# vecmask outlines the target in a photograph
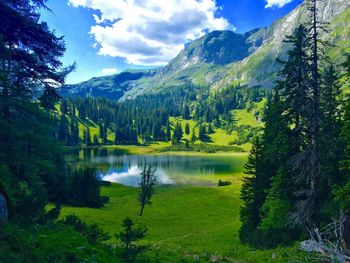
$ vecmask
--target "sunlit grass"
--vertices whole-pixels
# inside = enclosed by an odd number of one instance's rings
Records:
[[[170,262],[176,262],[180,259],[195,255],[206,258],[203,254],[217,254],[245,262],[269,262],[274,254],[273,262],[284,262],[289,256],[288,252],[294,252],[291,248],[261,251],[254,251],[239,242],[238,231],[240,226],[239,209],[241,202],[239,198],[240,180],[236,180],[231,186],[223,187],[162,187],[157,189],[151,206],[146,207],[144,216],[138,217],[139,207],[137,200],[137,189],[116,184],[109,187],[103,187],[102,194],[110,197],[110,202],[102,209],[64,207],[61,215],[75,214],[87,221],[97,223],[112,235],[120,231],[122,222],[125,217],[130,217],[138,224],[144,224],[149,229],[145,240],[151,247],[150,255],[157,252],[160,259]],[[110,243],[117,242],[112,239]]]

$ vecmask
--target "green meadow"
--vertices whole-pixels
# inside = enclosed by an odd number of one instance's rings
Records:
[[[238,167],[238,172],[228,175],[196,176],[197,184],[156,187],[156,192],[152,199],[152,205],[146,207],[143,217],[138,216],[140,206],[137,201],[138,188],[118,184],[102,187],[102,195],[110,197],[110,201],[104,207],[99,209],[70,207],[66,206],[62,209],[61,217],[72,214],[79,216],[88,223],[97,223],[113,237],[106,243],[118,245],[118,241],[114,238],[114,234],[120,232],[123,219],[130,216],[137,224],[146,226],[148,230],[144,243],[150,246],[145,256],[152,262],[216,262],[266,262],[284,262],[296,254],[295,248],[285,248],[270,250],[254,250],[240,243],[238,233],[240,226],[239,211],[242,203],[239,197],[243,173],[243,166],[247,158],[247,154],[237,153],[229,153],[227,154]],[[218,179],[229,180],[233,185],[222,187],[201,185],[201,180],[206,181],[217,182]],[[186,155],[208,156],[208,154],[198,153],[173,153],[177,155]],[[226,153],[218,153],[211,156],[222,156]]]

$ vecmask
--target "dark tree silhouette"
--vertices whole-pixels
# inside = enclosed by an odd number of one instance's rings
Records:
[[[151,199],[154,193],[154,187],[156,186],[157,182],[157,178],[155,174],[156,170],[150,165],[145,163],[141,174],[141,179],[138,199],[140,203],[141,208],[140,213],[139,215],[142,216],[143,214],[144,208],[147,204],[151,204]]]

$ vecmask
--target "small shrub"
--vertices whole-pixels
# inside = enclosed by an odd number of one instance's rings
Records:
[[[62,221],[64,224],[72,226],[75,230],[79,232],[85,236],[89,242],[93,244],[100,243],[109,239],[110,237],[107,233],[100,228],[101,227],[96,224],[88,224],[75,215],[67,215]]]
[[[224,181],[220,179],[219,179],[218,183],[218,187],[227,186],[232,184],[232,183],[228,181]]]
[[[102,180],[100,182],[100,186],[111,186],[111,182]]]
[[[123,250],[121,255],[123,262],[130,263],[135,261],[138,255],[142,253],[147,247],[142,245],[138,245],[136,242],[144,238],[147,231],[147,228],[143,227],[139,228],[134,228],[134,223],[130,218],[126,218],[123,222],[123,231],[117,234],[116,236],[123,244]]]

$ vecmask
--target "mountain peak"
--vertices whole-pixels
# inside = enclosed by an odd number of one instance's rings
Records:
[[[276,21],[269,27],[253,30],[243,34],[239,34],[229,30],[213,31],[186,45],[182,51],[165,67],[139,72],[126,71],[113,77],[103,77],[84,83],[69,86],[66,93],[67,95],[71,94],[97,96],[105,96],[115,99],[133,98],[138,95],[148,93],[154,93],[179,87],[198,86],[205,86],[215,89],[226,87],[232,83],[242,83],[251,86],[261,86],[267,88],[272,87],[280,66],[276,61],[276,57],[284,57],[289,47],[283,40],[285,35],[291,35],[296,26],[308,20],[305,5],[301,4],[286,16]],[[350,2],[346,0],[324,0],[319,6],[319,11],[323,21],[330,22],[331,33],[325,32],[322,37],[329,38],[334,46],[338,45],[338,51],[331,54],[337,58],[340,58],[345,47],[347,48],[350,40],[350,31],[348,26],[350,19]]]
[[[249,45],[246,43],[247,37],[245,34],[238,34],[232,31],[226,30],[221,31],[213,31],[202,37],[192,42],[183,50],[182,55],[188,59],[186,60],[193,60],[193,58],[198,58],[196,60],[211,64],[223,65],[237,61],[241,60],[249,55]]]

